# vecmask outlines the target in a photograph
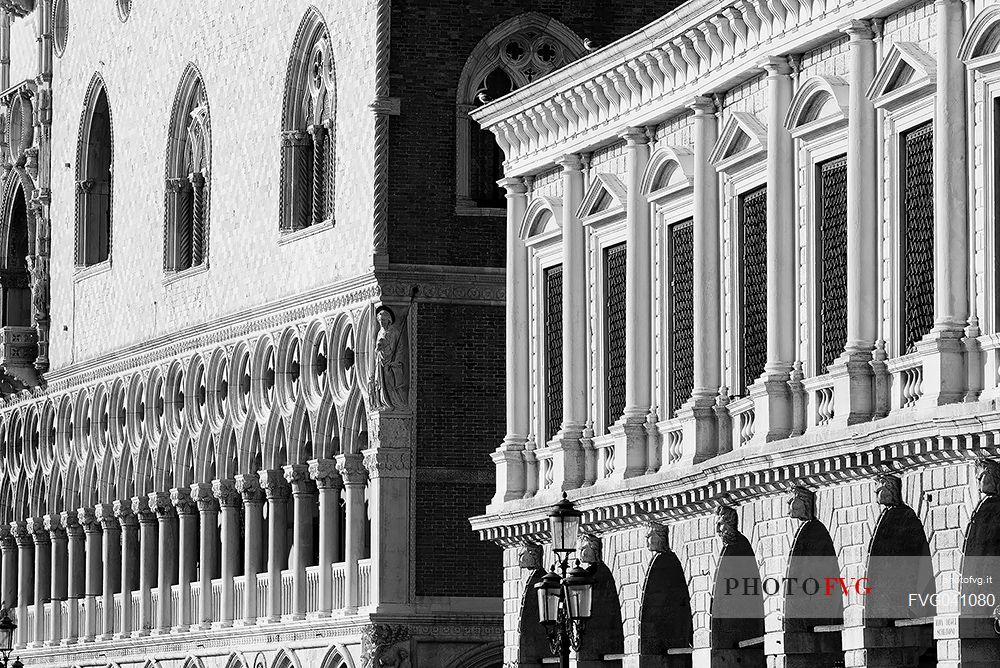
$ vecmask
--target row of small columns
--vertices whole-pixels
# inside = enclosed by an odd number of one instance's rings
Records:
[[[935,231],[935,326],[918,348],[930,353],[925,362],[925,395],[930,402],[962,380],[947,377],[964,369],[961,340],[970,317],[965,67],[957,55],[964,30],[962,0],[937,0],[937,21],[934,171]],[[853,19],[841,29],[849,37],[850,81],[847,162],[847,258],[848,322],[846,350],[828,372],[837,379],[836,414],[849,419],[872,414],[871,359],[879,332],[879,273],[878,114],[867,94],[878,66],[873,21]],[[795,142],[784,121],[793,96],[793,72],[787,57],[772,57],[760,64],[767,76],[767,305],[767,361],[759,388],[758,429],[768,441],[789,436],[792,426],[791,398],[788,383],[796,355]],[[688,417],[682,462],[694,464],[716,454],[719,441],[713,409],[721,387],[722,317],[718,173],[710,158],[719,136],[719,110],[711,97],[699,96],[686,105],[693,111],[694,191],[693,218],[694,252],[694,390],[678,417]],[[626,233],[627,255],[626,306],[626,402],[622,417],[612,429],[624,432],[627,447],[615,449],[615,476],[629,477],[649,471],[645,422],[652,408],[649,370],[652,365],[652,284],[650,207],[640,185],[651,155],[646,128],[629,127],[620,136],[626,140]],[[588,416],[586,373],[588,348],[583,332],[587,332],[585,233],[577,214],[585,192],[581,157],[568,154],[556,161],[562,168],[563,331],[572,334],[563,337],[563,423],[552,443],[554,485],[563,489],[579,487],[585,477],[580,439]],[[519,177],[501,179],[507,198],[506,309],[507,435],[493,457],[498,469],[495,504],[529,495],[523,452],[530,429],[530,368],[528,250],[519,234],[528,203],[528,182]]]
[[[201,561],[200,627],[256,624],[258,617],[281,621],[281,571],[289,564],[294,577],[293,619],[306,618],[306,564],[312,553],[312,515],[319,497],[319,616],[329,616],[333,609],[332,564],[339,561],[340,520],[339,497],[342,488],[346,496],[345,577],[345,612],[354,612],[358,605],[358,562],[364,549],[366,472],[360,454],[350,454],[246,475],[155,493],[122,501],[0,525],[0,595],[5,603],[17,602],[19,620],[26,620],[28,600],[36,603],[34,636],[36,646],[66,642],[96,639],[96,599],[103,598],[103,640],[113,638],[115,589],[140,592],[140,629],[131,629],[131,615],[122,614],[116,637],[186,630],[191,623],[189,585],[195,580],[196,562]],[[60,613],[50,615],[50,628],[45,630],[44,602],[85,600],[85,628],[79,629],[77,614],[68,615],[69,627],[63,632]],[[268,503],[266,571],[269,577],[267,610],[256,610],[256,574],[261,571],[260,548],[263,542],[263,505]],[[245,515],[244,574],[246,581],[243,611],[235,611],[233,582],[240,557],[239,514],[241,504]],[[221,619],[212,620],[211,565],[221,555]],[[291,497],[295,517],[292,559],[287,565],[287,503]],[[171,620],[171,585],[180,584],[180,619]],[[158,587],[158,628],[152,629],[152,590]],[[23,646],[26,628],[18,640]]]

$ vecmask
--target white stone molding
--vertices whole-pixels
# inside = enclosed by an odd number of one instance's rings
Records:
[[[877,108],[892,112],[911,104],[915,101],[934,92],[936,88],[936,78],[937,62],[935,57],[923,49],[919,44],[911,42],[894,42],[882,60],[867,94]]]
[[[736,172],[744,168],[750,163],[764,159],[767,154],[767,129],[764,123],[753,114],[741,111],[734,111],[729,114],[729,119],[721,131],[718,141],[709,158],[719,172]]]
[[[651,154],[646,171],[642,178],[641,188],[651,202],[658,201],[682,191],[693,188],[694,181],[695,159],[694,152],[689,148],[681,146],[660,146]]]
[[[594,177],[590,186],[584,196],[578,211],[577,216],[585,226],[624,215],[627,196],[625,185],[617,175],[612,173],[597,173]]]
[[[973,20],[966,32],[957,56],[963,61],[969,69],[984,74],[1000,68],[1000,51],[999,47],[1000,35],[997,31],[1000,27],[1000,6],[989,4],[982,8]]]
[[[520,229],[520,238],[531,245],[539,244],[558,237],[561,233],[562,225],[562,203],[560,198],[540,196],[531,200],[528,205]]]

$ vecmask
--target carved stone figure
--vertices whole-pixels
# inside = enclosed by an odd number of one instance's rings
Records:
[[[667,527],[659,524],[651,524],[648,528],[646,536],[647,547],[651,552],[659,554],[669,552],[669,547]]]
[[[380,327],[375,344],[375,357],[370,388],[373,406],[380,409],[401,408],[407,406],[407,370],[404,361],[405,357],[400,329],[395,322],[395,315],[391,308],[381,305],[376,311],[376,317]]]
[[[380,624],[374,624],[364,628],[362,636],[362,651],[361,660],[363,668],[378,668],[382,666],[393,666],[397,668],[410,668],[409,651],[406,644],[410,637],[410,630],[405,626],[396,626]]]
[[[584,533],[580,533],[578,538],[577,547],[577,555],[580,562],[586,564],[594,564],[601,563],[602,559],[602,542],[599,537],[591,534]]]
[[[979,484],[980,492],[990,496],[995,496],[1000,495],[1000,462],[983,458],[976,461],[977,477]]]
[[[877,476],[876,497],[877,503],[889,507],[902,505],[902,493],[901,478],[892,475],[885,474]]]
[[[521,546],[518,553],[518,563],[520,568],[535,571],[542,569],[542,551],[541,546],[534,544],[526,544]]]
[[[722,540],[724,545],[728,545],[736,541],[739,536],[737,511],[733,507],[725,505],[719,505],[716,511],[716,528],[717,534]]]
[[[796,487],[792,489],[787,501],[789,517],[804,521],[810,521],[815,519],[815,493],[804,487]]]
[[[32,317],[34,322],[36,322],[48,319],[48,279],[47,272],[36,256],[27,256],[27,263],[28,270],[31,280],[32,308]]]

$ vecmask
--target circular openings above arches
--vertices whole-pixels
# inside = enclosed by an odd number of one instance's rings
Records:
[[[69,0],[56,0],[53,9],[52,19],[54,52],[57,57],[61,57],[65,51],[68,39],[69,25]]]
[[[230,397],[229,360],[223,350],[216,350],[212,355],[204,381],[205,394],[205,416],[211,429],[216,432],[221,429],[229,415]]]
[[[346,314],[342,314],[335,320],[331,333],[330,377],[332,393],[337,403],[345,403],[354,385],[356,362],[354,332],[353,326]]]
[[[107,427],[108,440],[112,448],[117,452],[121,452],[127,443],[131,442],[134,448],[139,441],[128,438],[128,414],[125,383],[121,378],[114,382],[108,396],[106,412],[108,422]]]
[[[229,403],[234,422],[241,425],[246,419],[249,407],[251,388],[250,353],[246,344],[241,342],[236,347],[232,356],[232,363],[229,369],[229,380],[228,384],[229,398]]]
[[[176,441],[179,437],[181,430],[184,426],[185,410],[185,391],[184,384],[185,374],[183,369],[179,363],[175,363],[169,369],[167,373],[163,399],[165,407],[164,418],[164,427],[168,438],[172,441]]]
[[[264,336],[257,341],[254,352],[251,370],[251,403],[257,420],[263,422],[267,420],[274,402],[276,374],[275,361],[275,350],[270,336]]]
[[[286,416],[291,414],[302,393],[302,379],[301,352],[299,339],[295,329],[289,328],[283,334],[278,345],[276,371],[276,397],[280,411]]]
[[[119,18],[122,22],[126,22],[130,16],[132,9],[132,0],[116,0]]]
[[[302,344],[301,359],[303,394],[308,405],[312,408],[318,407],[329,385],[330,371],[329,373],[330,357],[327,333],[322,323],[317,321],[311,324],[307,330]]]
[[[141,375],[135,374],[130,381],[126,396],[126,419],[129,438],[132,442],[138,444],[143,442],[146,434],[146,415],[145,384]]]
[[[11,160],[16,163],[20,158],[24,150],[32,146],[34,136],[34,113],[30,93],[23,88],[20,92],[14,95],[10,105],[7,122],[7,134],[10,147]]]
[[[186,416],[188,429],[194,437],[200,434],[206,415],[207,394],[205,366],[199,354],[191,359],[186,377],[186,385],[182,388],[183,398],[183,411]]]

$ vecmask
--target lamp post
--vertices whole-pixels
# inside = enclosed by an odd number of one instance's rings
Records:
[[[15,659],[13,663],[9,664],[9,661],[13,643],[14,633],[17,627],[16,623],[11,619],[8,608],[0,604],[0,665],[3,668],[24,668],[19,659]]]
[[[549,519],[553,550],[558,561],[536,586],[540,620],[546,631],[552,652],[560,657],[560,668],[568,668],[570,649],[578,650],[587,621],[591,615],[593,580],[589,572],[576,561],[573,567],[569,566],[570,555],[575,552],[582,513],[576,509],[564,492],[563,497],[549,513]]]

